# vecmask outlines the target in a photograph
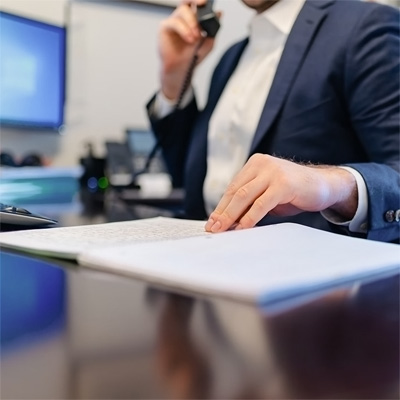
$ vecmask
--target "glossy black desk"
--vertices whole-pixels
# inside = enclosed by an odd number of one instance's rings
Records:
[[[1,251],[1,399],[160,399],[164,398],[267,399],[368,399],[399,399],[399,277],[343,288],[308,302],[295,304],[279,312],[216,298],[193,298],[169,293],[161,288],[150,287],[144,282],[82,268],[73,263],[41,259],[7,251]],[[66,215],[64,220],[73,223],[102,222],[108,218],[103,208],[89,216],[87,211]],[[125,206],[112,201],[113,219],[122,219]]]

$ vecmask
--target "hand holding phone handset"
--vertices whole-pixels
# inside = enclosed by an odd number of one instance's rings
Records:
[[[220,27],[219,19],[221,13],[215,13],[212,8],[213,0],[183,0],[182,2],[167,19],[162,22],[159,37],[159,51],[161,62],[161,91],[168,100],[175,101],[175,109],[179,108],[184,95],[190,85],[193,73],[195,68],[210,52],[213,48],[215,37]],[[152,160],[156,154],[164,137],[159,137],[156,143],[147,158],[144,169],[136,174],[137,175],[147,172],[150,166]]]
[[[204,0],[184,0],[173,12],[168,18],[163,21],[160,28],[159,41],[159,50],[161,65],[161,89],[163,94],[170,100],[176,102],[181,92],[185,82],[190,81],[194,67],[200,63],[211,51],[215,41],[214,37],[219,27],[219,17],[211,8],[212,2]],[[194,64],[193,62],[194,56],[196,59]]]

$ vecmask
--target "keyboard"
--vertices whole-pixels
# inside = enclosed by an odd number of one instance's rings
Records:
[[[38,227],[57,224],[57,221],[42,215],[37,214],[29,211],[27,209],[16,206],[0,203],[0,224],[14,225],[34,227]]]

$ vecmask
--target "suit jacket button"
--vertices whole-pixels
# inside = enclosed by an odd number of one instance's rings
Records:
[[[388,210],[385,214],[385,220],[388,222],[393,222],[395,218],[395,214],[394,210]]]

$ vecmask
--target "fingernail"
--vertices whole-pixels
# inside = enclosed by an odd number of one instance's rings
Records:
[[[210,230],[212,230],[210,231],[214,233],[218,232],[221,227],[222,226],[220,221],[216,221],[212,226]]]
[[[215,221],[211,218],[210,217],[205,226],[205,230],[208,231],[210,231],[212,226],[214,225]]]
[[[240,224],[237,224],[234,229],[235,230],[242,230],[243,228],[244,227]]]

